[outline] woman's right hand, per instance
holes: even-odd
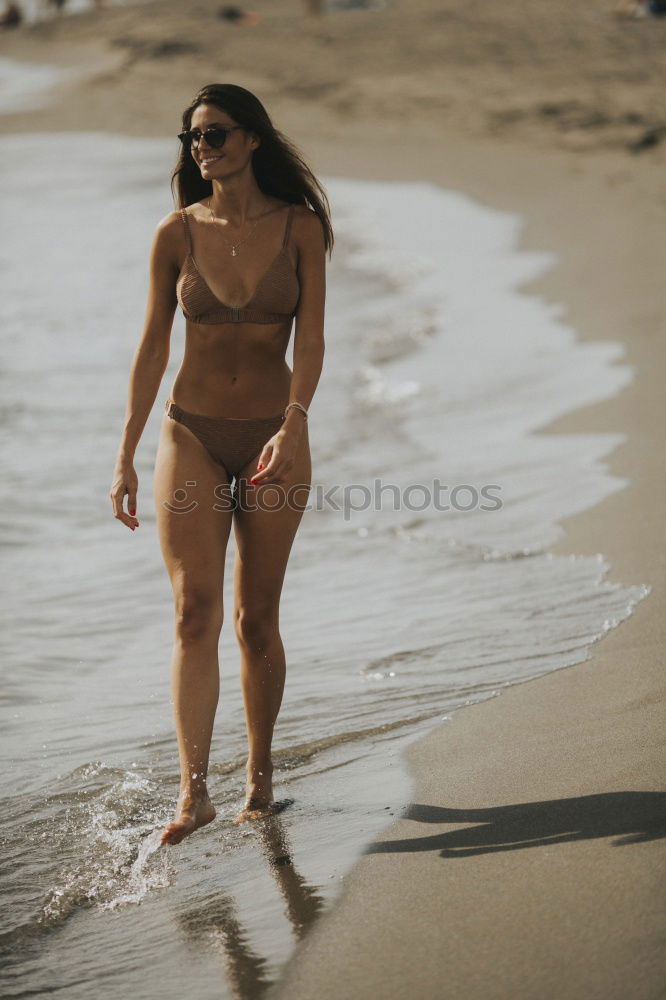
[[[134,531],[139,524],[135,515],[138,489],[138,478],[132,461],[119,459],[114,469],[112,486],[109,495],[111,499],[114,516]],[[128,514],[124,511],[123,506],[124,498],[127,493],[128,499]]]

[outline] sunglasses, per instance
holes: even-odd
[[[243,126],[238,125],[229,127],[212,126],[208,128],[202,133],[198,129],[188,130],[178,134],[178,138],[186,149],[198,148],[203,135],[208,146],[215,149],[220,149],[225,143],[228,133],[238,129],[243,129]]]

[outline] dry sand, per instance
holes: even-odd
[[[254,27],[233,26],[215,17],[216,5],[167,3],[112,9],[19,29],[0,39],[0,56],[80,68],[81,80],[55,89],[50,107],[0,117],[1,129],[99,129],[163,136],[178,132],[181,109],[204,82],[235,82],[255,90],[320,174],[434,182],[463,191],[487,205],[526,215],[522,247],[558,252],[559,265],[525,289],[569,306],[568,318],[582,338],[622,340],[637,377],[617,398],[573,412],[542,433],[625,432],[627,441],[612,454],[609,467],[631,485],[569,521],[556,553],[603,554],[611,564],[608,580],[653,587],[631,617],[592,648],[591,660],[504,691],[499,697],[461,711],[407,751],[416,789],[410,813],[391,824],[348,874],[342,897],[297,948],[274,995],[291,1000],[363,1000],[372,996],[507,1000],[657,1000],[666,981],[663,893],[665,815],[663,735],[664,563],[664,335],[666,331],[666,19],[619,20],[612,3],[452,0],[389,3],[385,12],[330,12],[322,18],[304,18],[298,2],[258,2],[247,7],[263,15]]]

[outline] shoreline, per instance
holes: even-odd
[[[463,708],[406,749],[404,757],[414,783],[413,804],[404,816],[386,827],[346,876],[343,894],[290,959],[273,995],[277,999],[368,997],[379,988],[386,998],[448,995],[466,998],[588,1000],[592,996],[657,999],[665,971],[660,949],[656,869],[659,826],[661,762],[657,750],[663,728],[659,658],[663,645],[664,558],[654,545],[660,531],[659,490],[651,490],[644,469],[651,464],[656,484],[663,481],[664,463],[659,449],[661,344],[657,353],[654,335],[666,315],[656,254],[645,251],[641,273],[627,265],[638,236],[656,251],[666,212],[636,216],[639,185],[606,215],[600,210],[610,201],[593,168],[603,167],[611,178],[623,177],[616,159],[599,153],[591,164],[555,151],[522,150],[526,170],[516,170],[517,149],[492,147],[492,166],[469,141],[456,138],[454,154],[420,150],[419,163],[387,167],[381,149],[366,176],[383,179],[396,168],[401,180],[434,180],[494,207],[526,216],[519,248],[556,251],[556,265],[520,289],[566,305],[578,338],[622,340],[635,380],[615,397],[571,411],[538,433],[624,432],[627,439],[604,460],[613,473],[631,481],[593,507],[560,522],[566,536],[549,550],[558,555],[601,553],[610,564],[606,580],[628,584],[647,583],[653,590],[622,623],[590,647],[590,659],[503,689],[499,696]],[[615,246],[590,228],[590,215],[575,210],[569,193],[584,191],[579,204],[598,207],[597,228],[612,226],[629,238]],[[591,295],[573,277],[580,268],[607,288],[607,297]],[[636,324],[643,299],[624,287],[633,280],[653,292],[642,324]],[[538,188],[551,177],[558,181],[551,201],[540,200]],[[633,313],[632,336],[618,336]],[[657,164],[650,180],[660,190]],[[582,261],[579,247],[596,250]],[[336,154],[320,148],[321,160]]]
[[[395,115],[377,96],[392,73],[373,49],[358,89],[366,101],[363,114],[344,101],[350,85],[343,79],[341,99],[306,100],[286,71],[270,111],[277,124],[295,138],[315,173],[382,180],[429,181],[461,192],[491,207],[525,217],[519,247],[556,252],[559,261],[520,290],[567,306],[566,320],[581,339],[622,341],[635,380],[615,397],[568,413],[538,433],[624,432],[627,439],[604,460],[613,473],[630,481],[599,504],[561,522],[566,536],[550,550],[558,555],[602,553],[610,565],[607,580],[653,588],[626,620],[591,647],[589,660],[504,689],[499,696],[459,711],[409,747],[404,757],[414,783],[414,803],[405,816],[389,824],[346,875],[342,895],[295,950],[270,995],[295,1000],[322,998],[422,995],[491,1000],[657,999],[666,972],[658,938],[663,915],[657,884],[661,764],[657,749],[664,728],[662,687],[664,556],[659,550],[661,501],[666,475],[660,441],[666,300],[662,273],[666,204],[664,144],[639,155],[603,142],[594,130],[560,133],[527,115],[517,132],[482,131],[479,111],[467,127],[465,111],[496,78],[481,71],[469,100],[453,67],[453,111],[422,103],[415,89]],[[134,54],[161,32],[157,9],[172,12],[167,31],[179,22],[175,6],[154,3],[144,8],[112,8],[105,23],[91,15],[23,38],[12,56],[32,51],[62,65],[81,42],[80,65],[91,66],[104,50],[109,60],[90,82],[65,86],[57,106],[0,119],[2,130],[87,128],[89,110],[100,108],[94,127],[163,137],[171,134],[180,108],[208,74],[220,75],[208,53],[181,57],[154,114],[139,101],[146,88],[155,88],[164,64],[136,55],[125,63],[95,32],[143,27]],[[347,14],[299,39],[308,58],[324,51],[325,36],[350,43],[346,63],[379,23],[376,15],[355,15],[360,37],[346,40]],[[226,77],[268,95],[267,75],[237,69],[232,57]],[[506,106],[529,109],[529,73],[521,70]],[[577,77],[582,102],[593,107],[594,80]],[[424,84],[440,87],[441,68],[423,62]],[[525,2],[503,4],[509,29]],[[306,67],[306,80],[319,75],[314,61]],[[262,40],[258,26],[241,44]],[[429,6],[418,0],[412,20]],[[269,38],[260,51],[270,63]],[[448,21],[453,40],[461,25]],[[637,38],[645,23],[628,29]]]

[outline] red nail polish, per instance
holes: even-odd
[[[263,465],[261,464],[258,465],[258,470],[261,470],[263,467]]]
[[[136,509],[132,509],[129,511],[130,515],[134,516],[136,512]]]

